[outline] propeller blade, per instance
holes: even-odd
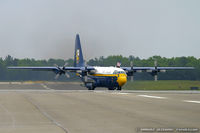
[[[87,61],[85,61],[85,65],[84,63],[85,67],[89,66],[87,64]]]
[[[157,69],[157,60],[154,61],[154,65]]]
[[[134,78],[133,63],[133,61],[130,62],[131,70],[131,82],[133,82]]]
[[[84,82],[87,82],[88,81],[88,77],[86,76],[84,76]]]
[[[66,62],[63,67],[66,67],[68,64],[68,62]]]
[[[154,80],[157,81],[158,79],[158,75],[156,73],[154,76]]]
[[[57,80],[60,75],[61,74],[56,74],[55,78],[53,78]]]
[[[154,80],[157,81],[158,79],[158,73],[157,64],[157,60],[154,61],[155,69]]]
[[[131,82],[133,82],[134,78],[133,74],[131,77]]]
[[[70,75],[67,73],[65,73],[65,76],[68,78],[70,78]]]
[[[56,64],[53,65],[58,68],[60,67]]]
[[[133,61],[131,61],[130,64],[131,67],[133,67]]]

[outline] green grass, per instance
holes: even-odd
[[[154,81],[134,81],[132,82],[128,81],[124,87],[123,88],[123,89],[128,90],[190,90],[190,87],[199,87],[200,90],[200,81],[196,81],[182,80],[161,80],[156,82]]]

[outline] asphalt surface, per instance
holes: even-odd
[[[199,132],[200,126],[200,93],[198,92],[178,91],[180,92],[172,91],[161,92],[145,91],[123,91],[119,92],[115,91],[107,91],[103,88],[100,88],[96,91],[88,91],[77,83],[19,83],[0,83],[0,133],[77,133],[113,133],[156,132]]]

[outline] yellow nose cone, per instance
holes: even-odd
[[[127,76],[125,75],[119,75],[118,79],[117,80],[118,84],[120,87],[124,85],[127,81]]]

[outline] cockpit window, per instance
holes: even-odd
[[[112,73],[115,74],[119,74],[124,73],[125,75],[125,72],[123,71],[118,71],[116,70]]]
[[[126,73],[123,71],[119,71],[119,73]]]
[[[112,73],[114,74],[118,74],[118,71],[116,70]]]

